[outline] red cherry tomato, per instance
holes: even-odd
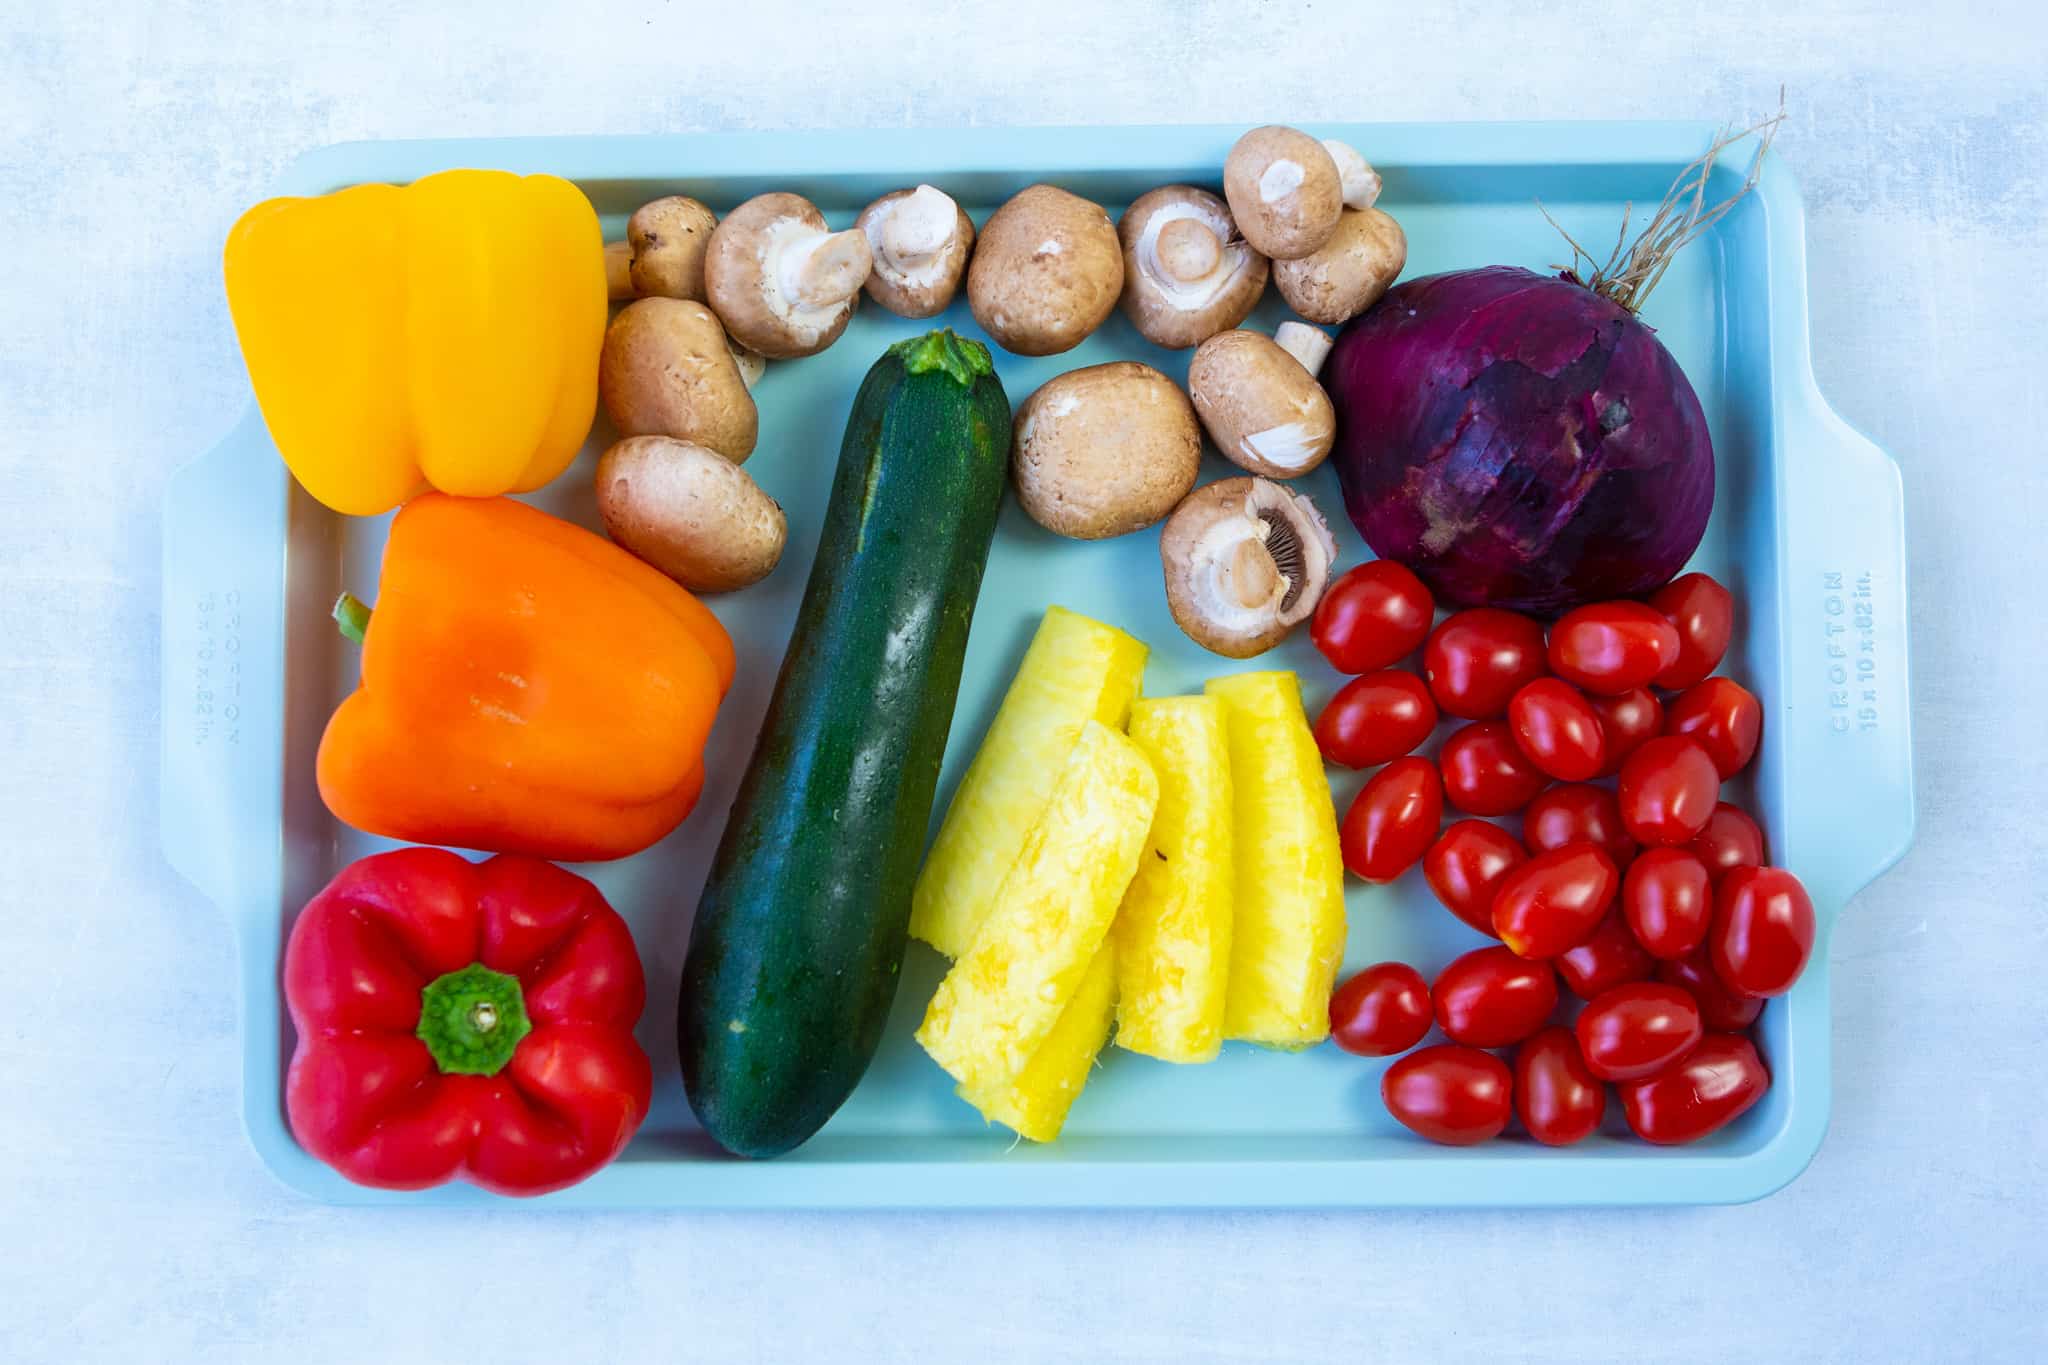
[[[1756,697],[1731,679],[1715,676],[1693,686],[1677,696],[1666,710],[1666,730],[1668,734],[1689,736],[1705,747],[1723,781],[1733,776],[1749,764],[1757,749],[1762,725],[1762,709]]]
[[[1575,843],[1593,843],[1607,852],[1618,868],[1626,868],[1637,853],[1637,846],[1623,826],[1616,796],[1604,788],[1584,783],[1568,783],[1552,787],[1532,800],[1523,812],[1523,842],[1532,853],[1546,852]]]
[[[1490,816],[1507,814],[1523,809],[1545,786],[1548,778],[1522,753],[1506,721],[1480,721],[1463,726],[1445,740],[1438,758],[1447,801],[1454,807],[1473,815]]]
[[[1517,1050],[1512,1068],[1515,1112],[1532,1137],[1546,1146],[1569,1146],[1596,1132],[1605,1112],[1606,1088],[1586,1065],[1572,1029],[1553,1025],[1534,1035]]]
[[[1351,768],[1373,767],[1409,753],[1432,734],[1438,719],[1437,708],[1422,680],[1412,672],[1385,670],[1354,678],[1342,686],[1324,708],[1313,727],[1317,743],[1325,760]]]
[[[1497,608],[1474,608],[1451,614],[1428,638],[1423,653],[1424,677],[1444,714],[1472,720],[1496,719],[1504,715],[1515,691],[1546,672],[1542,626],[1529,617]]]
[[[1718,803],[1705,828],[1686,847],[1701,860],[1716,883],[1728,872],[1740,867],[1755,867],[1763,864],[1765,857],[1765,843],[1762,831],[1753,819],[1736,806],[1724,802]]]
[[[1646,851],[1625,873],[1621,893],[1623,914],[1634,937],[1653,958],[1676,959],[1690,955],[1704,942],[1715,910],[1712,882],[1705,864],[1688,849],[1661,847]]]
[[[1618,986],[1596,997],[1581,1012],[1574,1030],[1589,1070],[1604,1080],[1620,1082],[1645,1078],[1677,1060],[1700,1041],[1704,1033],[1701,1012],[1693,997],[1680,987],[1654,982],[1641,982]]]
[[[1554,958],[1588,939],[1612,904],[1618,891],[1619,874],[1612,860],[1596,847],[1580,844],[1541,854],[1507,874],[1497,892],[1492,911],[1495,933],[1517,955],[1538,960]]]
[[[1431,989],[1436,1022],[1453,1042],[1484,1048],[1506,1047],[1527,1038],[1543,1027],[1559,1000],[1556,974],[1548,963],[1526,961],[1499,944],[1470,951],[1451,962],[1439,975]]]
[[[1426,758],[1404,757],[1387,764],[1368,781],[1348,809],[1339,834],[1344,865],[1357,876],[1374,883],[1392,882],[1421,858],[1438,836],[1443,816],[1443,790],[1435,767]]]
[[[1588,700],[1598,715],[1605,747],[1605,760],[1600,776],[1611,776],[1617,773],[1628,756],[1644,742],[1664,732],[1664,708],[1648,688],[1637,688],[1611,697],[1589,696]]]
[[[1538,678],[1517,691],[1509,704],[1509,722],[1519,746],[1532,763],[1549,776],[1565,782],[1583,781],[1598,775],[1605,765],[1604,742],[1597,711],[1579,690],[1557,678]]]
[[[1373,560],[1355,566],[1331,583],[1316,607],[1310,633],[1314,644],[1340,673],[1363,674],[1388,667],[1420,648],[1430,631],[1435,608],[1431,594],[1419,578],[1405,566],[1389,560]]]
[[[1341,984],[1331,997],[1329,1008],[1332,1037],[1340,1048],[1355,1055],[1378,1057],[1401,1053],[1419,1043],[1432,1024],[1432,1005],[1428,985],[1414,968],[1401,962],[1382,962],[1365,968]]]
[[[1631,1130],[1643,1140],[1660,1145],[1689,1143],[1717,1131],[1753,1106],[1769,1089],[1770,1077],[1749,1038],[1717,1031],[1709,1034],[1682,1059],[1649,1077],[1619,1086],[1623,1114]]]
[[[1591,999],[1617,986],[1649,979],[1654,973],[1657,961],[1637,942],[1617,909],[1606,915],[1588,939],[1558,956],[1553,962],[1560,977],[1573,994],[1582,999]]]
[[[1754,998],[1767,998],[1785,993],[1796,981],[1810,957],[1817,931],[1813,905],[1800,882],[1784,868],[1740,868],[1726,875],[1718,889],[1715,915],[1707,943],[1715,975],[1735,993]]]
[[[1679,577],[1651,596],[1648,603],[1672,622],[1680,637],[1679,658],[1655,678],[1656,685],[1671,690],[1684,690],[1712,674],[1724,656],[1732,636],[1733,600],[1729,590],[1705,574],[1695,573]]]
[[[1492,901],[1501,881],[1515,868],[1528,860],[1528,854],[1512,835],[1485,820],[1465,819],[1453,823],[1426,852],[1423,863],[1425,878],[1439,901],[1463,922],[1493,938]]]
[[[1706,952],[1702,949],[1683,959],[1658,963],[1657,980],[1688,990],[1699,1006],[1705,1026],[1709,1029],[1724,1032],[1738,1032],[1749,1027],[1761,1014],[1765,1001],[1734,994],[1715,974]]]
[[[1616,695],[1647,685],[1680,659],[1679,630],[1659,611],[1642,603],[1621,600],[1579,607],[1560,618],[1550,630],[1547,655],[1550,671],[1590,693]]]
[[[1429,1140],[1448,1145],[1470,1145],[1496,1137],[1506,1126],[1511,1114],[1512,1077],[1506,1064],[1488,1053],[1462,1045],[1442,1044],[1420,1049],[1398,1059],[1383,1073],[1382,1098],[1389,1112],[1405,1126]]]
[[[1720,777],[1711,757],[1698,743],[1688,737],[1667,735],[1645,742],[1624,764],[1618,780],[1617,795],[1625,829],[1640,843],[1647,845],[1684,845],[1702,833],[1717,803]]]

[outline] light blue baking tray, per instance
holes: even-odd
[[[1431,1146],[1396,1126],[1377,1097],[1381,1066],[1325,1046],[1294,1056],[1232,1045],[1214,1065],[1183,1069],[1109,1049],[1058,1144],[1038,1149],[982,1124],[910,1038],[941,963],[915,944],[883,1052],[849,1104],[812,1143],[768,1164],[723,1158],[694,1126],[679,1085],[670,1020],[689,919],[801,595],[851,394],[883,345],[924,328],[868,307],[821,357],[772,365],[759,389],[762,440],[748,470],[787,509],[791,538],[784,564],[765,584],[714,603],[738,644],[741,678],[718,722],[703,805],[675,836],[630,861],[587,869],[636,929],[651,1002],[640,1032],[657,1075],[652,1116],[620,1160],[582,1185],[539,1201],[553,1207],[1280,1207],[1682,1204],[1753,1200],[1794,1179],[1821,1143],[1830,1110],[1829,933],[1846,901],[1904,852],[1914,827],[1901,489],[1894,463],[1828,408],[1810,373],[1802,211],[1793,177],[1773,157],[1756,194],[1678,260],[1645,311],[1696,384],[1716,441],[1720,483],[1715,515],[1695,562],[1734,588],[1742,611],[1728,667],[1766,706],[1763,752],[1742,793],[1765,823],[1774,856],[1805,879],[1821,912],[1821,951],[1795,991],[1765,1011],[1759,1038],[1775,1080],[1766,1101],[1707,1143],[1660,1150],[1630,1140],[1611,1111],[1608,1132],[1561,1152],[1513,1137],[1467,1150]],[[345,862],[384,845],[337,825],[316,797],[312,762],[324,720],[355,680],[356,654],[332,630],[327,608],[344,585],[372,597],[386,520],[345,520],[312,503],[290,483],[253,405],[226,439],[175,476],[165,515],[162,840],[170,862],[229,916],[239,941],[246,1129],[263,1160],[293,1188],[335,1202],[485,1204],[495,1198],[464,1185],[402,1195],[356,1188],[302,1152],[287,1132],[279,1094],[291,1040],[277,986],[282,938],[295,911]],[[297,162],[276,192],[304,194],[469,165],[555,173],[582,184],[616,237],[633,207],[664,192],[691,192],[721,209],[770,188],[804,192],[839,226],[880,193],[926,180],[952,192],[979,222],[1017,188],[1048,179],[1119,210],[1139,193],[1170,181],[1215,184],[1235,127],[854,132],[360,144],[318,150]],[[1543,268],[1565,254],[1536,199],[1585,242],[1611,238],[1625,203],[1653,204],[1713,131],[1692,123],[1318,126],[1355,144],[1385,175],[1384,205],[1407,229],[1410,276],[1495,262]],[[973,750],[1043,608],[1054,601],[1125,627],[1153,645],[1147,691],[1164,695],[1242,667],[1295,668],[1314,709],[1339,682],[1302,637],[1247,665],[1207,656],[1175,630],[1162,602],[1154,530],[1095,545],[1058,541],[1006,507],[976,617],[939,801]],[[1399,957],[1430,973],[1478,941],[1411,876],[1391,889],[1351,884],[1348,968]],[[1188,355],[1155,350],[1117,316],[1074,353],[1034,360],[996,354],[1013,405],[1056,372],[1115,358],[1142,358],[1181,379]],[[533,501],[593,526],[592,462],[612,436],[602,417],[579,463]],[[1344,563],[1364,556],[1326,468],[1304,482],[1339,532]],[[1287,315],[1274,292],[1253,322],[1269,329]],[[1740,175],[1731,157],[1712,188],[1726,194]],[[979,336],[962,302],[945,321]],[[1211,453],[1204,479],[1234,472]],[[1338,779],[1340,811],[1357,782]]]

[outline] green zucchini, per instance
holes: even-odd
[[[694,920],[678,1005],[678,1051],[688,1099],[709,1136],[733,1153],[760,1158],[785,1152],[809,1138],[846,1100],[875,1053],[899,981],[911,900],[974,609],[1004,486],[1010,428],[1010,407],[985,347],[944,330],[892,346],[871,368],[853,403],[812,572],[755,751],[741,783]]]

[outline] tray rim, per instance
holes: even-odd
[[[1801,1038],[1802,1067],[1782,1124],[1766,1143],[1737,1156],[1701,1156],[1644,1149],[1563,1161],[1555,1170],[1532,1170],[1527,1155],[1484,1156],[1424,1147],[1401,1159],[1403,1178],[1362,1190],[1331,1175],[1356,1166],[1349,1160],[1056,1160],[1034,1151],[1021,1160],[943,1162],[806,1160],[801,1151],[772,1163],[681,1163],[657,1157],[623,1159],[583,1184],[529,1203],[539,1207],[842,1208],[1156,1207],[1161,1208],[1548,1206],[1735,1203],[1773,1193],[1806,1169],[1824,1136],[1830,1107],[1827,963],[1819,953],[1807,979],[1788,1001],[1788,1035]],[[458,163],[549,171],[576,180],[676,178],[676,164],[705,179],[738,172],[786,177],[979,172],[1033,174],[1136,173],[1219,157],[1240,126],[1162,125],[1123,128],[1065,125],[1040,127],[368,141],[314,148],[294,161],[274,192],[314,193],[367,179],[403,180]],[[250,1028],[275,1018],[276,955],[282,935],[252,931],[250,916],[228,903],[271,891],[267,904],[281,903],[282,842],[267,875],[204,878],[181,856],[167,756],[163,836],[169,860],[231,916],[240,959],[245,1131],[268,1167],[288,1186],[330,1203],[492,1206],[502,1200],[460,1183],[410,1194],[355,1187],[304,1153],[289,1136],[276,1095],[281,1055],[252,1041]],[[1713,128],[1699,121],[1316,124],[1318,133],[1370,142],[1387,166],[1681,164],[1696,154]],[[1774,435],[1791,422],[1842,425],[1819,393],[1809,363],[1802,198],[1790,173],[1776,156],[1767,159],[1757,196],[1767,209],[1765,235]],[[1915,812],[1908,773],[1903,837],[1876,852],[1846,896],[1891,865],[1910,842]],[[252,481],[251,497],[274,499],[280,565],[288,480],[273,460],[269,478]],[[228,441],[266,438],[252,399]],[[699,1167],[704,1178],[678,1178],[676,1164]]]

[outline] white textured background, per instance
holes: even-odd
[[[1698,6],[1439,3],[846,3],[502,4],[0,0],[0,1361],[1176,1360],[2044,1360],[2048,1124],[2042,1119],[2048,929],[2043,620],[2048,241],[2048,34],[2035,3],[1915,4],[1897,0],[1722,0]],[[158,506],[167,473],[222,434],[247,398],[217,279],[223,233],[297,151],[343,138],[919,124],[1741,116],[1771,105],[1785,81],[1792,115],[1778,143],[1808,199],[1815,368],[1837,408],[1900,457],[1908,491],[1921,833],[1906,862],[1855,902],[1834,939],[1837,1108],[1831,1137],[1803,1179],[1755,1207],[1681,1212],[1263,1216],[689,1216],[333,1211],[277,1187],[240,1136],[231,941],[220,917],[171,877],[156,853]]]

